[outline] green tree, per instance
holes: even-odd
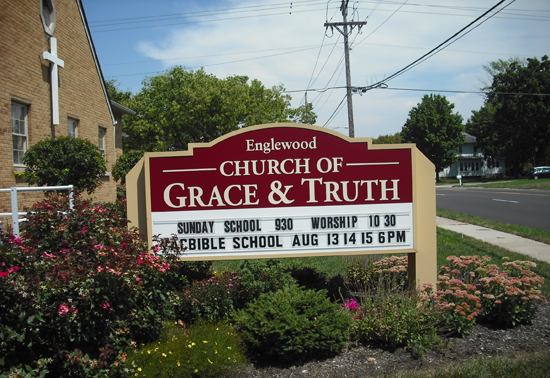
[[[119,88],[116,79],[105,81],[105,83],[110,99],[123,105],[126,105],[128,101],[132,97],[132,93],[129,91],[124,91]]]
[[[118,158],[112,168],[112,175],[115,181],[120,181],[123,186],[125,183],[125,179],[127,174],[144,155],[144,151],[136,150],[126,151],[119,157]]]
[[[247,76],[230,76],[222,80],[202,70],[194,71],[187,71],[178,65],[165,74],[145,79],[143,89],[131,99],[127,106],[136,111],[138,115],[128,118],[123,130],[130,136],[124,146],[130,149],[152,151],[185,150],[188,144],[194,142],[207,142],[238,128],[264,123],[287,122],[314,123],[316,119],[310,104],[294,109],[290,107],[290,96],[283,94],[284,88],[280,85],[268,89],[258,80],[249,81]]]
[[[421,103],[411,109],[409,113],[409,117],[403,127],[401,133],[403,142],[408,143],[415,143],[419,150],[435,165],[436,178],[439,182],[439,172],[450,165],[457,160],[456,151],[459,145],[464,142],[464,137],[461,133],[464,128],[462,122],[462,116],[458,113],[453,113],[454,104],[450,103],[445,96],[431,94],[423,97]]]
[[[511,59],[504,61],[491,62],[485,69],[493,78],[491,85],[483,88],[487,94],[484,105],[479,111],[474,112],[467,124],[467,131],[476,136],[479,144],[489,158],[504,156],[511,167],[516,178],[520,176],[523,166],[528,163],[535,165],[548,161],[550,137],[550,95],[550,62],[547,56],[543,56],[540,61],[536,58],[531,58],[524,61],[517,59]]]
[[[24,155],[25,173],[25,178],[29,184],[36,184],[40,186],[49,186],[72,185],[79,190],[85,190],[90,194],[101,185],[101,177],[106,173],[106,165],[99,148],[88,140],[68,137],[57,137],[59,138],[42,140],[30,147]]]
[[[401,133],[399,132],[394,133],[396,134],[381,135],[377,138],[373,138],[373,144],[398,144],[403,143]]]

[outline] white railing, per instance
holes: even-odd
[[[73,185],[67,185],[65,186],[57,186],[35,187],[19,187],[13,186],[8,189],[0,189],[0,193],[11,193],[11,212],[4,213],[0,213],[0,217],[11,217],[12,221],[13,235],[17,237],[19,236],[19,222],[25,219],[19,219],[19,215],[25,215],[26,213],[18,211],[18,204],[17,193],[20,192],[45,191],[58,191],[67,190],[69,197],[69,202],[70,210],[72,210],[74,205],[73,200]]]

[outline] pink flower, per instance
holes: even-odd
[[[136,281],[139,281],[142,280],[138,277],[135,278]]]
[[[13,243],[20,244],[22,243],[22,238],[20,237],[16,237],[12,234],[11,236],[10,234],[10,243],[13,244]]]
[[[61,304],[60,306],[59,304],[59,309],[58,313],[61,315],[64,315],[68,313],[69,312],[69,308],[65,304]]]
[[[44,257],[49,258],[55,258],[56,256],[52,254],[50,254],[46,252],[42,253],[44,254]]]
[[[82,233],[83,231],[84,233],[88,231],[88,229],[85,225],[82,229]]]
[[[160,246],[159,245],[155,245],[153,248],[154,251],[156,252],[160,251]]]
[[[103,247],[99,244],[97,244],[92,247],[95,249],[102,249]]]

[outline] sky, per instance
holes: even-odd
[[[221,78],[234,75],[243,75],[260,80],[267,88],[282,84],[292,97],[292,107],[298,107],[308,100],[318,117],[316,124],[348,135],[349,129],[345,86],[344,43],[340,31],[325,28],[324,23],[342,22],[341,0],[303,0],[283,2],[279,0],[82,0],[95,47],[105,80],[116,79],[120,89],[136,93],[141,90],[143,81],[177,65],[193,71],[202,68],[208,73]],[[454,41],[424,61],[390,80],[384,81],[446,41],[502,0],[349,0],[347,21],[367,22],[361,29],[354,27],[349,37],[351,81],[352,87],[363,87],[382,82],[384,86],[352,95],[355,137],[376,137],[400,132],[410,110],[421,102],[423,96],[431,93],[445,95],[465,121],[483,105],[483,96],[477,93],[489,77],[482,67],[492,61],[514,57],[522,59],[550,55],[550,0],[506,0],[485,16],[449,42]]]

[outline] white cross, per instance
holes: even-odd
[[[52,62],[51,69],[51,75],[52,115],[52,121],[53,125],[59,125],[59,105],[58,82],[58,67],[64,67],[64,61],[60,59],[57,55],[57,41],[55,37],[50,37],[50,48],[51,52],[45,51],[43,52],[42,57],[48,61]]]

